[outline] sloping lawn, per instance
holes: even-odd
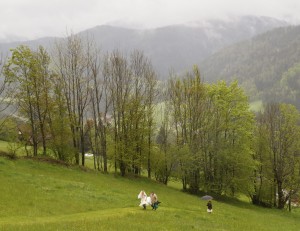
[[[294,210],[290,213],[286,211],[282,211],[257,207],[245,202],[237,201],[213,201],[213,214],[207,214],[206,209],[206,202],[195,196],[184,193],[177,189],[165,186],[145,178],[125,178],[109,174],[105,175],[91,170],[84,171],[78,167],[69,167],[24,159],[10,160],[0,156],[0,181],[1,185],[0,196],[0,230],[80,230],[189,230],[240,230],[244,231],[251,230],[283,230],[296,231],[300,230],[300,214],[298,210]],[[139,207],[138,193],[143,189],[148,193],[155,191],[162,202],[157,211],[152,211],[149,207],[145,210]]]

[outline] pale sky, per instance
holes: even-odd
[[[34,39],[49,36],[57,36],[62,37],[71,31],[75,33],[100,25],[106,24],[122,26],[132,28],[151,28],[197,21],[208,18],[221,18],[227,16],[253,15],[274,17],[278,19],[282,19],[297,24],[300,22],[300,0],[0,0],[0,42],[23,39]]]

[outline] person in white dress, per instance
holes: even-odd
[[[147,197],[147,195],[145,191],[143,189],[138,195],[138,199],[142,200],[140,201],[140,205],[138,205],[144,208],[142,209],[146,209],[146,206],[151,204],[151,198],[149,197]]]

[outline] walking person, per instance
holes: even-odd
[[[147,201],[147,195],[143,189],[139,194],[138,197],[138,199],[142,200],[141,201],[139,206],[143,207],[143,209],[146,209]]]
[[[156,210],[158,208],[158,204],[161,202],[158,201],[158,197],[157,196],[153,191],[150,195],[151,200],[151,204],[152,210]]]
[[[208,201],[207,206],[207,211],[208,213],[212,213],[213,209],[212,208],[212,202],[210,201]]]

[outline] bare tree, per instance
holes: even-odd
[[[157,78],[154,70],[149,59],[147,59],[141,51],[135,50],[131,55],[131,68],[133,76],[134,86],[133,99],[135,103],[135,107],[132,108],[132,113],[131,117],[134,118],[134,129],[135,138],[134,136],[135,144],[135,154],[132,162],[132,166],[136,174],[140,174],[142,165],[144,164],[142,160],[146,158],[147,162],[145,165],[147,168],[148,174],[148,178],[151,178],[151,162],[152,144],[154,124],[154,109],[157,93]]]
[[[56,44],[56,62],[57,72],[63,87],[63,91],[66,102],[73,142],[73,145],[76,150],[75,157],[76,163],[79,164],[79,153],[81,153],[81,162],[83,166],[85,163],[85,147],[84,136],[85,110],[90,100],[89,96],[91,76],[91,71],[88,64],[89,59],[87,57],[89,40],[87,40],[85,44],[79,36],[72,34],[62,42]]]
[[[151,158],[151,142],[153,131],[153,112],[156,82],[156,76],[148,59],[141,52],[137,51],[133,52],[129,59],[123,55],[118,51],[114,51],[104,59],[104,76],[107,76],[108,89],[107,96],[111,103],[111,109],[114,123],[113,127],[114,137],[114,148],[115,172],[119,166],[122,176],[128,171],[140,175],[142,166],[147,166],[149,178],[151,173],[150,164],[150,159],[145,163],[144,159]],[[144,155],[147,153],[148,157]]]
[[[7,77],[4,72],[5,72],[5,65],[7,60],[1,53],[0,55],[0,104],[0,112],[1,116],[0,116],[2,125],[4,123],[5,123],[7,117],[10,116],[16,112],[16,105],[13,100],[13,95],[15,92],[14,88],[12,87],[12,83]]]
[[[106,72],[102,70],[101,63],[100,51],[95,48],[89,50],[93,53],[89,55],[89,66],[92,72],[91,91],[90,90],[92,111],[94,126],[94,133],[92,137],[92,146],[94,157],[94,167],[98,169],[98,170],[103,169],[104,173],[107,173],[108,169],[107,145],[107,127],[109,123],[108,118],[108,112],[110,104],[109,98],[107,97],[108,93],[108,84],[107,80],[108,76]],[[101,165],[103,160],[103,166]]]
[[[126,59],[119,51],[115,51],[108,56],[107,56],[104,62],[104,72],[108,77],[109,90],[108,95],[109,99],[112,104],[112,113],[114,124],[114,151],[115,173],[118,165],[122,176],[124,176],[126,171],[129,151],[125,148],[129,147],[129,143],[126,143],[126,139],[128,138],[128,128],[126,125],[127,108],[129,99],[132,82],[131,73]]]

